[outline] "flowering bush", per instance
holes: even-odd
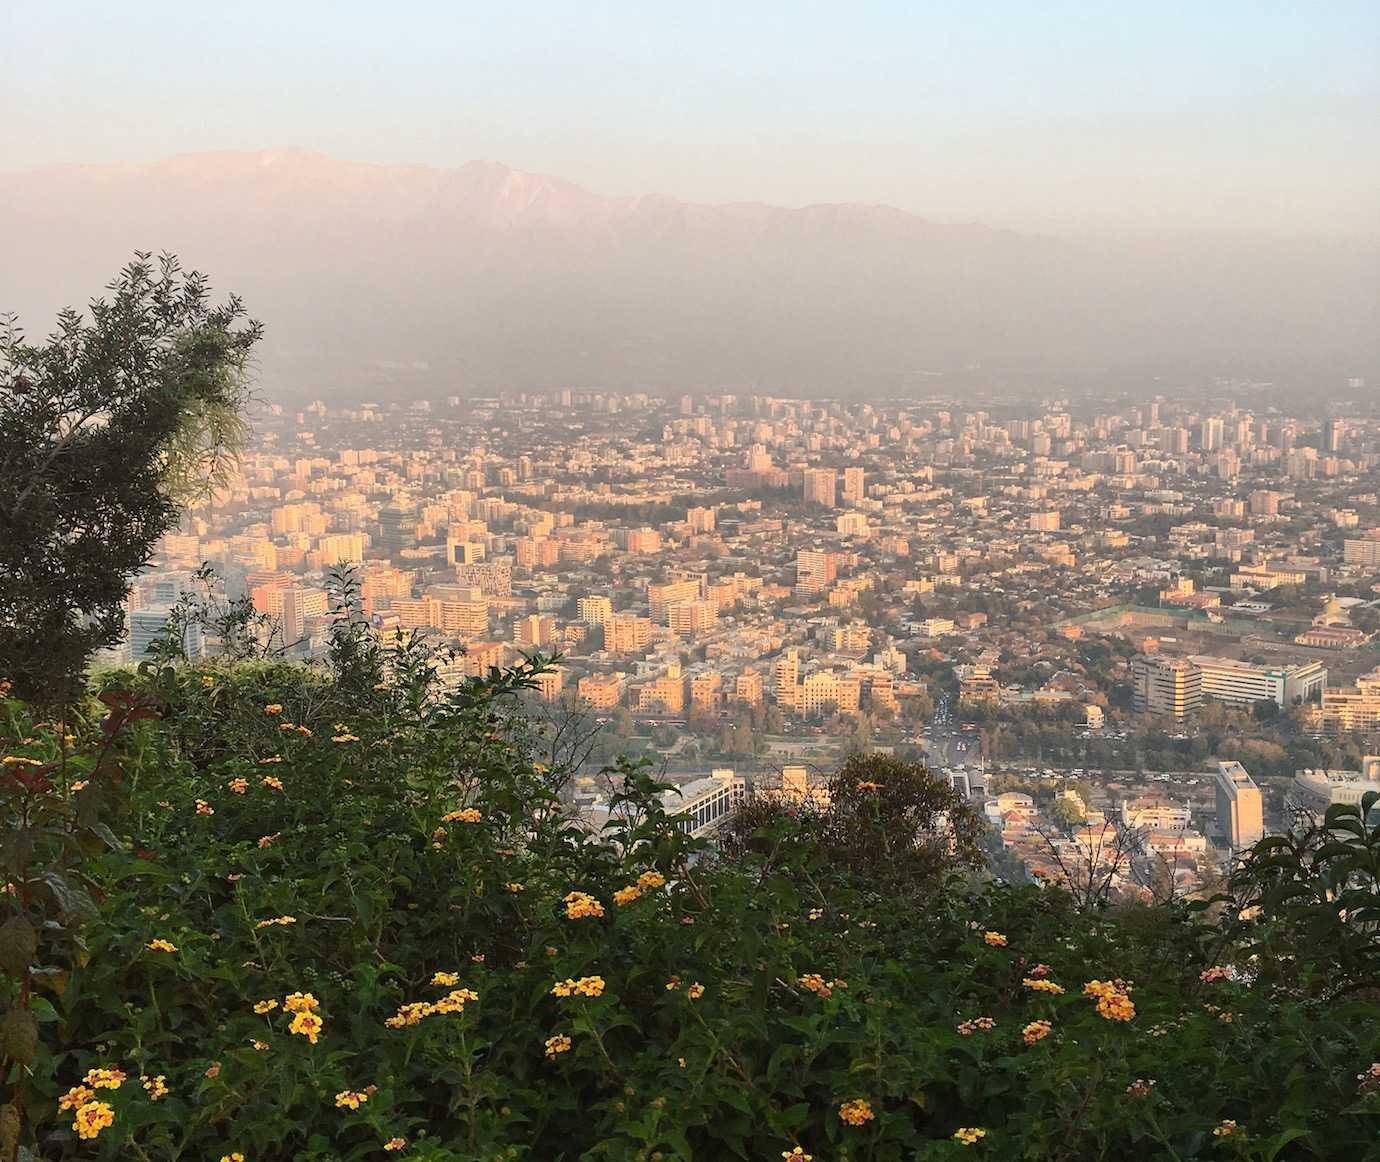
[[[262,664],[157,667],[109,678],[102,715],[61,727],[33,722],[24,704],[3,701],[1,968],[0,1158],[271,1159],[901,1159],[967,1157],[1051,1159],[1365,1157],[1380,1110],[1374,995],[1357,988],[1319,1004],[1315,990],[1260,989],[1245,957],[1270,951],[1211,910],[1082,914],[1059,891],[1003,884],[926,845],[924,886],[898,897],[870,845],[852,862],[837,829],[818,837],[774,817],[725,857],[685,835],[645,769],[617,766],[610,822],[597,832],[571,826],[552,777],[528,756],[504,708],[533,679],[536,663],[442,694],[412,645],[381,653],[359,640],[338,645],[330,672]],[[904,802],[922,794],[914,771],[856,759],[846,834],[867,846],[867,820],[893,777],[908,779]],[[883,844],[898,844],[894,822],[877,815]]]

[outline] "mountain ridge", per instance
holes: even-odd
[[[818,203],[786,208],[758,202],[695,203],[660,194],[605,196],[561,178],[479,160],[452,168],[345,161],[296,148],[175,155],[149,162],[0,171],[0,221],[20,224],[0,275],[0,310],[16,310],[38,332],[76,286],[96,292],[135,249],[170,250],[239,294],[269,326],[263,361],[264,382],[272,393],[425,394],[565,385],[871,392],[982,364],[994,377],[1136,371],[1329,377],[1372,373],[1377,363],[1375,282],[1366,248],[1252,241],[1089,244],[973,223],[939,223],[883,203]]]

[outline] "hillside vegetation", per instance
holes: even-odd
[[[1278,845],[1255,854],[1228,904],[1079,913],[1061,891],[1001,883],[970,867],[968,843],[935,844],[940,808],[964,831],[968,817],[920,767],[862,755],[835,778],[840,816],[757,806],[724,856],[685,836],[645,769],[616,770],[613,818],[598,832],[574,826],[554,791],[560,775],[532,761],[510,706],[539,663],[444,692],[417,642],[379,649],[356,623],[340,621],[329,666],[175,663],[107,676],[97,700],[66,725],[34,721],[24,702],[3,702],[2,897],[4,1158],[269,1159],[903,1159],[975,1156],[1040,1159],[1375,1158],[1380,1092],[1373,887],[1379,836],[1348,816],[1352,843]]]

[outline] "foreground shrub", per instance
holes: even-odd
[[[1354,992],[1321,1004],[1308,993],[1257,989],[1248,957],[1270,950],[1187,910],[1083,915],[1058,891],[1006,885],[931,861],[922,885],[898,896],[888,864],[912,858],[887,816],[869,831],[867,795],[883,804],[926,792],[918,770],[859,757],[846,769],[858,807],[846,826],[858,859],[799,836],[774,844],[769,827],[730,858],[715,859],[667,813],[663,787],[633,765],[613,770],[609,823],[595,833],[571,825],[550,773],[531,761],[506,727],[504,705],[533,680],[531,666],[439,695],[415,652],[340,650],[342,676],[276,665],[151,667],[111,682],[98,713],[67,728],[34,723],[23,703],[4,702],[4,931],[33,933],[4,944],[4,1145],[10,1157],[181,1159],[799,1159],[1032,1158],[1363,1158],[1374,1140],[1380,1085],[1361,1078],[1380,1055],[1372,1002]]]

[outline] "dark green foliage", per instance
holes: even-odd
[[[0,836],[15,894],[0,897],[0,925],[19,915],[40,934],[32,956],[7,960],[0,1005],[36,1017],[40,1040],[30,1068],[25,1030],[0,1074],[0,1103],[23,1113],[17,1141],[36,1158],[379,1159],[390,1138],[408,1139],[403,1158],[458,1162],[497,1158],[626,1162],[778,1158],[798,1145],[821,1161],[894,1162],[967,1156],[1069,1162],[1139,1158],[1363,1159],[1373,1139],[1380,1087],[1359,1078],[1380,1055],[1371,997],[1345,988],[1353,970],[1330,950],[1374,937],[1357,896],[1337,910],[1371,844],[1280,863],[1242,880],[1232,910],[1142,907],[1085,914],[1060,890],[1009,886],[952,866],[965,844],[924,851],[942,812],[959,816],[921,767],[855,755],[833,781],[837,828],[805,808],[765,816],[727,859],[682,832],[660,785],[642,768],[620,763],[604,828],[572,827],[545,771],[508,730],[508,706],[531,685],[536,665],[440,690],[432,656],[406,636],[384,644],[342,616],[329,671],[273,663],[152,665],[107,679],[103,719],[82,718],[69,747],[14,700],[1,702],[0,750],[17,761],[0,768]],[[100,1094],[116,1120],[93,1141],[78,1142],[57,1100],[91,1068],[115,1066],[129,1078]],[[311,991],[324,1021],[317,1044],[291,1032],[283,1000]],[[384,1023],[405,1003],[438,1001],[457,986],[478,998],[397,1029]],[[1129,1020],[1104,1017],[1083,984],[1121,979],[1135,1005]],[[1306,974],[1276,973],[1271,965],[1311,938]],[[598,976],[598,996],[553,996],[559,981]],[[838,1109],[855,1098],[868,1101],[872,1120],[849,1126]],[[589,893],[602,913],[571,919],[570,892]],[[1239,919],[1236,904],[1265,892],[1260,919]],[[165,1076],[169,1095],[154,1101],[139,1076]],[[1328,909],[1326,941],[1311,933],[1313,907]],[[1050,1035],[1027,1045],[1022,1029],[1049,1020]],[[953,1138],[965,1126],[987,1132],[971,1149]],[[336,1105],[342,1092],[367,1094],[357,1110]],[[550,1037],[569,1037],[568,1051],[546,1054]]]
[[[182,273],[174,258],[153,263],[142,253],[109,284],[107,296],[91,302],[88,319],[74,309],[62,312],[55,332],[43,344],[28,343],[12,320],[0,330],[0,611],[0,671],[15,683],[18,692],[44,705],[69,703],[79,688],[85,664],[94,651],[120,640],[129,578],[145,565],[156,542],[176,522],[176,501],[197,483],[212,482],[243,431],[244,372],[260,331],[233,296],[222,306],[210,306],[205,277]]]

